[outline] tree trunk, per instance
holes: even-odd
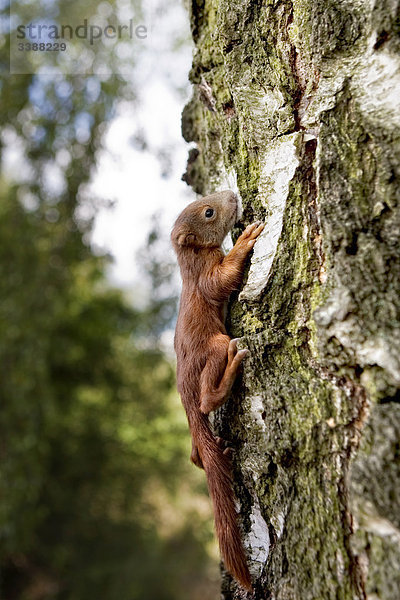
[[[194,85],[193,97],[184,110],[182,122],[185,140],[196,142],[197,149],[191,149],[185,178],[200,195],[228,187],[238,192],[244,207],[243,224],[262,218],[267,226],[257,243],[243,289],[231,301],[228,322],[230,332],[252,351],[229,402],[214,416],[214,428],[234,447],[235,486],[256,598],[283,600],[349,599],[400,600],[400,324],[399,196],[400,146],[400,8],[397,0],[292,0],[192,0],[191,23],[196,50],[190,78]],[[225,573],[222,598],[229,600],[247,597]]]

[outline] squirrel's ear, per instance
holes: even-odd
[[[189,246],[194,245],[195,241],[196,241],[196,237],[194,234],[190,233],[183,233],[178,236],[177,240],[177,244],[180,246]]]

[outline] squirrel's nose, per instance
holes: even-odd
[[[233,204],[233,205],[237,205],[238,201],[236,194],[234,192],[230,192],[229,197],[229,202]]]

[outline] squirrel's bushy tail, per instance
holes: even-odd
[[[226,568],[245,590],[252,590],[251,580],[238,526],[232,486],[230,459],[226,456],[216,442],[208,424],[208,417],[200,413],[196,417],[196,426],[192,429],[207,478],[209,492],[213,503],[216,533],[219,543],[220,551]]]

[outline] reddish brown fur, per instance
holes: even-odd
[[[228,337],[224,324],[224,305],[232,291],[240,286],[246,258],[264,226],[256,224],[248,226],[226,257],[221,250],[221,243],[237,218],[237,198],[231,191],[215,193],[192,203],[177,218],[171,237],[179,262],[183,284],[179,313],[175,336],[175,348],[177,356],[177,385],[187,415],[192,438],[191,461],[205,469],[210,494],[214,509],[216,531],[222,556],[227,569],[245,589],[251,590],[251,580],[237,522],[232,486],[229,450],[224,450],[219,441],[214,438],[208,423],[208,413],[222,405],[228,396],[240,364],[248,350],[237,351],[236,342]],[[204,212],[208,209],[213,209],[214,213],[212,217],[207,218]]]

